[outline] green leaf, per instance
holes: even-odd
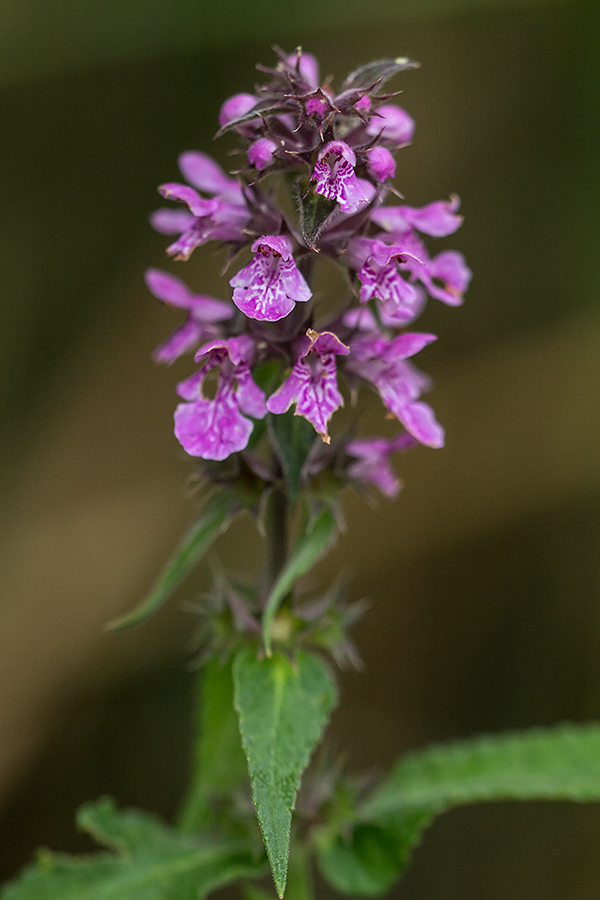
[[[281,653],[259,660],[254,649],[249,647],[239,651],[234,663],[235,704],[239,715],[241,733],[252,782],[253,796],[277,891],[282,898],[286,884],[292,812],[302,773],[336,702],[336,690],[331,673],[323,661],[312,654],[299,652],[293,662]]]
[[[338,835],[319,846],[317,856],[320,870],[326,880],[339,892],[353,895],[372,896],[383,894],[391,887],[407,864],[411,850],[419,840],[422,832],[432,819],[432,813],[419,810],[413,810],[392,826],[384,827],[360,823],[353,828],[348,835]]]
[[[306,527],[275,583],[268,597],[263,617],[263,638],[267,655],[271,654],[271,628],[274,617],[282,601],[292,588],[296,580],[308,571],[325,553],[333,542],[337,532],[337,522],[334,514],[330,508],[324,506],[315,517]]]
[[[435,746],[409,756],[400,761],[361,809],[361,817],[380,821],[392,818],[407,807],[432,807],[440,811],[452,806],[475,802],[499,800],[559,800],[600,801],[600,724],[563,725],[552,728],[482,737],[446,745]]]
[[[233,703],[233,680],[230,662],[224,665],[217,659],[213,659],[203,668],[200,679],[200,710],[199,733],[196,738],[193,771],[188,800],[180,818],[180,827],[186,831],[191,832],[201,829],[212,814],[214,801],[229,799],[237,787],[245,782],[247,768],[240,737],[238,720]]]
[[[269,428],[273,438],[273,443],[282,467],[285,479],[286,491],[291,504],[296,504],[300,487],[301,473],[309,452],[314,444],[316,436],[314,426],[302,417],[297,415],[290,409],[285,414],[269,416]]]
[[[419,63],[400,57],[392,60],[373,61],[358,68],[348,76],[342,86],[342,91],[353,90],[366,90],[376,85],[381,86],[394,75],[401,71],[419,66]]]
[[[219,534],[227,528],[232,512],[230,499],[224,491],[218,491],[211,496],[202,514],[185,534],[148,596],[131,612],[107,624],[107,630],[119,631],[140,623],[154,614],[162,607],[172,593],[194,568]]]
[[[94,836],[99,842],[115,851],[75,857],[42,851],[35,864],[25,869],[17,879],[6,885],[0,894],[1,900],[120,900],[199,900],[216,888],[239,878],[256,877],[262,873],[239,842],[217,843],[186,835],[164,826],[154,817],[131,810],[118,812],[110,799],[104,798],[96,803],[83,807],[78,816],[78,825]]]
[[[344,821],[334,830],[324,829],[318,844],[318,862],[323,875],[336,890],[356,895],[373,896],[386,892],[406,866],[411,852],[425,829],[436,815],[453,806],[475,802],[505,800],[565,800],[588,801],[600,800],[600,725],[568,726],[489,736],[428,748],[401,759],[390,774],[358,809],[354,821]]]

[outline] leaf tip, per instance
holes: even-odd
[[[276,865],[272,859],[272,872],[276,890],[279,900],[283,900],[287,883],[287,859],[284,867],[277,863]]]
[[[127,617],[118,617],[109,621],[102,626],[102,631],[105,633],[113,633],[121,630],[125,628],[127,624]]]

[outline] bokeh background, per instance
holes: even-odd
[[[175,382],[189,372],[189,359],[171,371],[154,367],[148,356],[177,320],[148,295],[141,278],[145,266],[162,264],[216,296],[224,291],[212,253],[197,251],[184,270],[163,258],[165,242],[145,222],[157,203],[156,184],[177,178],[176,155],[184,149],[206,149],[226,164],[227,141],[212,144],[218,107],[230,93],[253,88],[255,61],[272,62],[271,43],[313,51],[337,78],[372,58],[408,54],[423,66],[396,79],[403,104],[418,122],[414,145],[400,154],[396,182],[412,206],[459,193],[466,223],[448,244],[464,251],[476,277],[460,311],[432,303],[421,323],[441,336],[421,362],[437,382],[431,400],[449,436],[445,451],[416,450],[400,461],[405,488],[398,502],[372,509],[356,498],[346,497],[347,532],[321,571],[325,580],[344,567],[352,576],[350,595],[373,600],[355,635],[366,669],[342,678],[342,704],[328,734],[334,748],[347,748],[351,767],[384,766],[406,749],[477,732],[600,717],[600,163],[600,20],[598,3],[496,0],[307,0],[303,2],[166,0],[2,0],[0,8],[0,264],[4,299],[0,340],[0,571],[0,876],[10,877],[40,844],[71,851],[90,846],[72,825],[75,806],[104,792],[172,817],[180,801],[188,767],[194,621],[181,607],[208,584],[204,566],[154,622],[134,631],[106,637],[102,623],[131,607],[150,586],[191,514],[187,491],[192,465],[171,435]],[[399,899],[587,900],[600,892],[600,808],[552,804],[498,805],[454,811],[434,824],[394,896]],[[243,573],[258,549],[250,522],[239,521],[218,548]]]

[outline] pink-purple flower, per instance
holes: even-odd
[[[195,294],[178,278],[158,269],[148,269],[145,274],[146,283],[151,292],[164,303],[186,310],[187,314],[185,322],[164,342],[155,350],[154,357],[159,362],[171,363],[185,353],[197,349],[201,342],[210,337],[216,337],[219,333],[218,324],[232,318],[233,310],[229,304],[204,294]]]
[[[355,173],[356,159],[355,153],[349,145],[342,141],[330,141],[319,151],[311,178],[315,183],[315,192],[338,203],[343,213],[350,214],[357,212],[363,204],[367,204],[370,200]]]
[[[248,93],[239,93],[227,99],[222,105],[219,112],[218,121],[220,126],[223,127],[233,122],[242,117],[255,107],[258,101],[257,97]]]
[[[423,207],[417,208],[406,205],[381,207],[373,211],[371,215],[372,221],[388,232],[395,234],[402,234],[410,229],[414,229],[430,236],[437,237],[447,236],[455,232],[462,225],[463,217],[457,214],[460,204],[458,196],[452,195],[448,201],[437,201]]]
[[[223,460],[233,453],[243,450],[247,446],[254,424],[248,416],[259,419],[264,417],[266,410],[264,393],[253,380],[250,367],[255,355],[254,343],[248,335],[243,335],[226,340],[214,341],[201,348],[196,355],[196,361],[203,362],[200,371],[178,385],[178,394],[185,402],[178,405],[175,412],[175,435],[188,454],[210,460]],[[204,379],[208,372],[218,367],[219,371],[216,393],[213,399],[206,398],[202,390]]]
[[[358,335],[350,344],[351,357],[348,362],[349,370],[372,384],[378,392],[385,406],[404,426],[409,433],[421,443],[436,448],[444,445],[444,431],[435,418],[433,411],[429,405],[419,401],[420,395],[431,387],[430,379],[407,360],[437,338],[432,334],[404,333],[390,340],[378,332],[374,331]]]
[[[346,472],[348,476],[358,482],[374,485],[383,495],[389,498],[396,496],[402,486],[391,465],[390,457],[393,452],[406,450],[418,443],[409,432],[401,432],[395,439],[376,438],[358,439],[350,441],[346,446],[346,453],[355,460],[348,465]]]
[[[269,167],[272,163],[277,146],[276,142],[265,136],[254,141],[248,149],[247,157],[250,165],[254,167],[257,171],[262,171]]]
[[[403,276],[402,269],[410,254],[402,244],[386,244],[378,239],[354,238],[349,247],[348,255],[349,263],[359,270],[358,275],[361,284],[359,298],[361,303],[368,303],[372,298],[379,299],[383,313],[393,318],[399,326],[413,319],[420,310],[420,296],[416,287]],[[422,265],[414,255],[413,259],[417,266]]]
[[[167,253],[177,259],[187,260],[194,249],[210,240],[238,242],[243,239],[243,231],[249,220],[250,213],[239,182],[227,176],[220,166],[206,154],[196,151],[188,151],[179,156],[179,167],[186,180],[195,187],[172,182],[159,186],[159,193],[166,199],[174,200],[187,206],[188,211],[162,208],[151,216],[151,223],[156,230],[165,234],[178,234],[179,238],[167,248]],[[206,199],[198,191],[211,195]]]
[[[297,302],[306,302],[312,297],[312,292],[297,267],[293,256],[291,240],[285,236],[265,235],[254,242],[251,249],[255,256],[251,262],[230,279],[230,285],[234,288],[233,299],[236,306],[247,316],[254,319],[268,321],[276,321],[288,315],[293,309]]]
[[[348,355],[350,349],[331,332],[320,333],[311,330],[301,339],[298,356],[290,374],[277,391],[268,398],[267,403],[268,411],[275,414],[285,413],[294,402],[296,407],[295,414],[302,416],[312,424],[325,443],[329,443],[328,423],[333,413],[343,405],[343,399],[337,385],[336,355]]]
[[[385,147],[379,146],[375,146],[368,151],[368,170],[379,182],[383,182],[395,176],[396,168],[395,160],[390,152]]]
[[[391,104],[379,106],[373,115],[366,129],[368,135],[382,139],[396,146],[405,146],[411,142],[414,134],[415,124],[411,116],[399,107]]]
[[[301,78],[313,89],[319,88],[319,64],[315,56],[312,53],[302,52],[299,47],[297,53],[287,55],[286,62],[297,71]]]

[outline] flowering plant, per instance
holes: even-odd
[[[274,68],[258,67],[264,78],[252,94],[236,94],[221,106],[218,134],[233,132],[242,150],[235,173],[227,173],[204,152],[187,151],[178,158],[183,181],[161,185],[160,196],[178,205],[158,209],[151,218],[156,231],[173,236],[166,253],[186,261],[197,247],[213,241],[225,249],[230,298],[216,298],[195,292],[169,272],[151,268],[145,275],[149,290],[163,303],[185,310],[186,320],[154,353],[165,364],[191,353],[198,368],[176,387],[175,435],[187,454],[202,460],[203,507],[146,601],[112,627],[125,628],[155,613],[239,512],[249,510],[266,542],[262,575],[249,585],[217,569],[212,590],[202,602],[201,703],[190,790],[176,828],[136,811],[119,811],[106,799],[82,808],[78,822],[110,851],[78,859],[46,853],[1,893],[3,900],[66,898],[198,898],[233,881],[253,900],[269,896],[268,867],[280,898],[288,887],[311,898],[313,862],[332,888],[355,895],[380,895],[396,881],[427,824],[451,805],[502,798],[600,799],[600,730],[594,726],[572,726],[478,739],[424,750],[403,759],[378,783],[352,775],[324,756],[300,781],[337,700],[334,666],[357,666],[359,656],[347,632],[363,608],[346,603],[338,585],[307,593],[296,585],[333,543],[342,523],[338,497],[343,487],[394,498],[400,487],[390,458],[417,445],[442,448],[445,432],[423,397],[431,381],[411,360],[437,338],[412,328],[430,297],[450,306],[459,306],[472,276],[461,254],[449,249],[432,255],[427,240],[452,235],[462,223],[457,196],[420,207],[406,205],[393,185],[396,152],[411,142],[415,123],[384,89],[390,78],[416,65],[407,59],[376,61],[350,73],[337,94],[321,77],[315,57],[298,49],[293,55],[278,50]],[[363,434],[359,413],[332,418],[346,402],[353,410],[364,387],[380,397],[383,415],[396,423],[392,437]],[[337,266],[342,287],[337,302],[325,302],[314,286],[314,269],[327,257]]]

